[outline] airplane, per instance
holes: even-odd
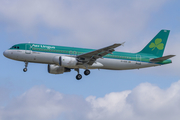
[[[155,66],[159,66],[171,63],[173,62],[168,58],[172,58],[176,55],[171,55],[163,56],[163,54],[166,44],[170,31],[171,30],[162,30],[139,52],[135,53],[119,52],[115,51],[115,47],[116,48],[123,45],[125,43],[120,43],[111,45],[100,49],[94,50],[96,49],[91,49],[71,47],[60,46],[40,44],[30,43],[23,43],[14,45],[9,49],[3,52],[4,56],[10,59],[25,62],[25,68],[22,70],[26,73],[28,65],[29,62],[33,63],[37,63],[48,64],[48,72],[51,74],[62,74],[65,72],[70,72],[73,68],[78,73],[76,77],[77,80],[81,80],[82,76],[79,71],[79,69],[85,69],[84,73],[86,76],[90,74],[90,70],[88,69],[99,69],[118,70],[122,70],[137,69]]]

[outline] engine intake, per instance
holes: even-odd
[[[71,70],[71,69],[60,66],[53,64],[48,64],[48,72],[52,74],[63,74],[65,72],[70,72]]]

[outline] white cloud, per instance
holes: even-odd
[[[26,31],[31,33],[37,34],[37,28],[40,26],[46,26],[49,30],[53,29],[60,31],[64,34],[54,36],[52,34],[50,43],[56,44],[66,42],[77,43],[81,45],[83,44],[88,47],[97,46],[101,46],[114,43],[115,42],[132,41],[136,35],[144,29],[147,24],[150,17],[151,13],[159,9],[168,0],[158,0],[160,1],[152,0],[133,0],[129,1],[119,0],[121,1],[113,0],[98,1],[96,0],[86,1],[76,0],[77,1],[69,0],[21,0],[0,0],[0,7],[1,21],[5,21],[11,30],[14,25],[13,29],[17,30],[17,28],[22,31]]]
[[[67,116],[65,117],[70,118],[77,115],[75,113],[80,114],[77,112],[81,111],[81,115],[82,114],[87,111],[88,108],[84,99],[79,96],[78,97],[73,95],[64,95],[60,93],[53,90],[48,89],[42,86],[38,87],[34,87],[20,96],[16,98],[12,99],[11,103],[10,103],[0,111],[0,120],[8,120],[12,119],[17,120],[33,120],[31,119],[38,120],[49,120],[54,119],[60,117]],[[68,116],[68,114],[71,114],[71,116]],[[83,118],[83,116],[79,117],[82,118]],[[83,105],[85,106],[87,107],[83,107]]]
[[[180,116],[179,111],[180,113],[180,81],[172,84],[168,89],[164,90],[156,86],[149,83],[143,83],[141,84],[131,91],[113,92],[108,94],[101,98],[97,98],[94,96],[90,96],[85,99],[83,97],[75,95],[65,95],[53,90],[47,88],[43,86],[37,86],[32,88],[26,92],[22,95],[13,99],[5,107],[0,109],[0,120],[11,120],[9,119],[18,120],[32,120],[30,119],[39,120],[50,120],[54,119],[54,120],[58,119],[75,120],[83,119],[84,120],[107,120],[111,119],[116,120],[157,120],[161,119],[166,120],[172,119],[174,120],[178,120]]]

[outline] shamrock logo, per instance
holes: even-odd
[[[155,43],[152,42],[149,46],[149,48],[153,48],[152,51],[156,48],[159,50],[163,50],[164,48],[164,44],[160,42],[162,42],[162,39],[158,38],[155,40]]]

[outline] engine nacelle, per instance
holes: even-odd
[[[68,68],[67,68],[53,64],[49,64],[48,67],[48,72],[52,74],[63,74],[64,72],[68,72],[72,71]]]
[[[57,56],[53,58],[54,63],[63,67],[75,67],[76,66],[78,61],[75,59],[77,58],[65,56],[59,56],[61,57]]]

